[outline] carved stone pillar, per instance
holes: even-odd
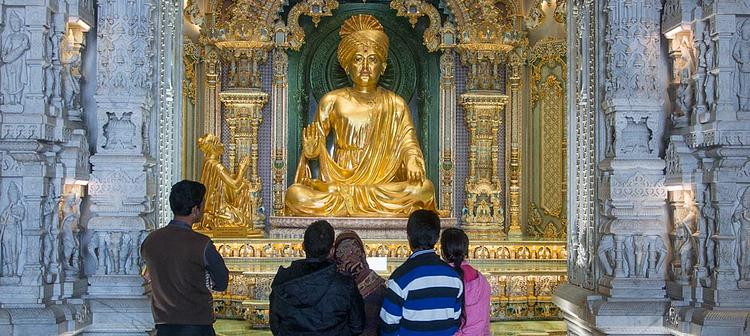
[[[664,128],[661,103],[659,99],[662,94],[658,81],[652,77],[657,73],[659,58],[659,31],[661,1],[645,0],[626,3],[612,0],[605,5],[608,27],[605,38],[607,84],[603,106],[605,114],[607,141],[606,157],[600,164],[602,178],[600,186],[600,197],[605,204],[604,211],[609,215],[599,231],[614,234],[617,242],[616,251],[621,249],[626,265],[621,264],[619,258],[613,276],[604,276],[600,281],[600,291],[611,297],[640,299],[664,297],[664,262],[650,275],[644,265],[647,259],[637,253],[648,253],[648,248],[653,242],[658,247],[665,246],[663,240],[666,236],[666,191],[664,185],[664,160],[659,157],[661,136]],[[667,259],[666,252],[657,247],[657,260]],[[623,41],[631,41],[629,47]]]
[[[509,68],[510,72],[508,88],[510,92],[510,114],[507,118],[508,122],[507,129],[511,140],[505,142],[510,144],[509,153],[507,179],[508,177],[508,197],[509,221],[508,236],[519,238],[522,234],[520,223],[521,207],[521,199],[522,153],[521,154],[522,143],[523,98],[521,92],[523,84],[521,80],[524,62],[524,49],[516,49],[510,57],[510,64]]]
[[[440,185],[440,209],[453,215],[453,202],[455,191],[454,182],[455,168],[455,160],[453,150],[455,141],[456,117],[456,83],[454,75],[455,69],[455,55],[453,50],[449,49],[443,51],[440,60],[441,77],[440,82],[440,131],[442,142],[441,146],[439,175]]]
[[[469,167],[466,185],[466,207],[461,219],[462,226],[470,236],[480,238],[495,238],[505,236],[507,230],[505,225],[504,192],[504,183],[500,181],[499,170],[500,142],[499,133],[504,117],[505,107],[508,102],[508,97],[502,93],[502,81],[500,80],[503,62],[507,59],[507,52],[513,47],[496,41],[497,44],[483,43],[457,45],[462,63],[468,66],[467,92],[460,96],[462,106],[464,110],[469,136]]]
[[[206,56],[203,61],[205,77],[205,91],[203,96],[205,121],[204,119],[204,133],[214,134],[217,135],[221,134],[221,118],[220,103],[218,100],[218,94],[221,89],[220,75],[221,71],[219,55],[218,50],[212,46],[206,46]]]
[[[495,238],[505,236],[504,220],[505,216],[501,203],[503,185],[501,184],[498,174],[499,142],[498,135],[502,122],[503,114],[508,97],[499,93],[477,92],[461,94],[461,103],[465,111],[470,144],[469,153],[469,175],[466,187],[466,207],[467,211],[462,217],[462,226],[469,236],[480,238]]]
[[[154,164],[149,151],[148,141],[150,117],[153,106],[154,38],[156,31],[155,3],[149,0],[116,0],[98,3],[97,48],[97,91],[95,97],[97,105],[97,122],[96,151],[90,160],[93,167],[89,188],[90,196],[89,209],[93,216],[87,224],[92,237],[87,246],[87,257],[96,260],[96,269],[89,279],[90,284],[88,300],[92,314],[93,325],[85,332],[93,334],[115,333],[142,334],[154,327],[148,298],[144,296],[140,271],[141,260],[138,251],[141,242],[151,227],[143,217],[153,211],[153,199],[149,196],[148,185],[154,183],[151,168]],[[131,31],[141,31],[144,33],[130,35]]]
[[[273,76],[271,102],[271,113],[273,117],[271,130],[272,134],[272,150],[271,157],[272,163],[273,188],[272,197],[273,215],[278,216],[283,216],[284,212],[284,201],[286,186],[288,137],[287,138],[288,124],[288,110],[287,105],[288,83],[287,72],[289,60],[286,51],[281,49],[276,49],[273,53]]]
[[[220,93],[220,100],[224,104],[226,113],[225,117],[229,130],[229,155],[230,171],[234,171],[245,157],[250,157],[250,166],[247,177],[254,185],[251,189],[255,193],[253,209],[253,220],[256,228],[264,229],[264,215],[258,211],[262,203],[260,193],[262,187],[258,172],[258,129],[262,119],[261,112],[268,100],[268,94],[255,90],[244,90],[234,89]]]

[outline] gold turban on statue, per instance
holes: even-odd
[[[354,56],[358,46],[368,46],[373,48],[378,57],[382,60],[386,60],[389,45],[389,41],[388,37],[385,33],[383,27],[373,16],[360,14],[352,16],[344,22],[340,30],[339,34],[341,38],[337,51],[337,57],[339,62],[342,66],[349,63]]]

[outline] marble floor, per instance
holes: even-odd
[[[561,336],[566,335],[566,327],[564,321],[515,321],[513,322],[498,322],[492,323],[492,336]],[[247,335],[252,336],[268,336],[272,335],[270,331],[266,330],[252,330],[247,327],[247,323],[243,321],[229,320],[218,320],[214,325],[218,335],[223,336],[243,336]]]

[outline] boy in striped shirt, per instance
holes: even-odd
[[[435,253],[434,246],[438,240],[440,232],[440,220],[436,213],[428,210],[417,210],[410,215],[407,225],[407,237],[413,253],[408,260],[394,271],[388,281],[383,303],[380,313],[380,323],[381,335],[408,335],[453,336],[461,324],[463,293],[463,283],[458,273]]]

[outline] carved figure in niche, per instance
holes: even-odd
[[[737,94],[741,111],[750,111],[750,24],[746,19],[741,25],[738,31],[738,39],[734,47],[732,55],[738,64],[738,71],[739,90]]]
[[[120,268],[120,258],[121,250],[120,252],[121,245],[123,238],[123,232],[112,232],[105,236],[104,240],[106,244],[106,252],[107,257],[106,262],[106,274],[119,274]]]
[[[702,36],[701,38],[696,40],[697,48],[697,67],[696,72],[698,76],[695,83],[698,88],[695,91],[695,103],[694,108],[698,111],[705,109],[705,104],[706,94],[703,85],[705,84],[705,80],[707,76],[707,68],[705,55],[707,52],[707,46]],[[705,29],[703,33],[705,36]]]
[[[680,52],[679,66],[680,70],[680,79],[682,80],[686,75],[681,71],[687,69],[687,78],[694,71],[696,64],[694,52],[689,39],[688,36],[682,36],[680,40],[678,49]]]
[[[734,238],[738,241],[738,263],[740,270],[740,280],[746,281],[750,281],[750,187],[746,187],[742,193],[739,204],[732,217],[732,221],[739,229]]]
[[[106,112],[108,120],[106,124],[103,127],[103,135],[106,139],[103,148],[108,149],[131,149],[137,147],[133,143],[133,139],[136,135],[136,126],[131,120],[132,112],[125,112],[118,118],[114,112]]]
[[[2,267],[1,277],[13,277],[18,275],[18,264],[22,240],[22,223],[25,217],[26,209],[21,198],[21,193],[19,187],[15,182],[11,182],[8,191],[8,204],[0,214],[0,248]]]
[[[206,185],[206,194],[202,220],[195,228],[208,230],[220,227],[241,227],[252,228],[252,208],[253,202],[251,193],[257,189],[247,178],[247,174],[251,161],[249,156],[245,156],[241,161],[236,172],[232,173],[222,164],[221,157],[224,151],[224,147],[219,138],[211,134],[206,134],[198,140],[199,149],[204,153],[204,161],[200,181]]]
[[[627,125],[622,131],[622,140],[624,143],[622,146],[622,153],[650,153],[651,151],[649,143],[651,139],[652,131],[648,128],[647,123],[648,117],[641,117],[639,121],[635,121],[633,117],[626,117]]]
[[[678,117],[688,115],[689,111],[691,111],[693,94],[692,86],[692,82],[688,68],[681,69],[680,83],[677,89],[677,100],[676,104],[678,108],[675,112],[675,116]]]
[[[135,251],[135,245],[133,240],[131,234],[127,233],[122,233],[122,240],[120,248],[119,265],[118,274],[134,274],[134,266],[138,266],[134,263]]]
[[[660,236],[656,235],[648,236],[647,235],[648,251],[649,256],[648,261],[648,270],[647,277],[650,278],[657,277],[663,272],[668,250],[663,240]]]
[[[62,84],[63,97],[65,104],[68,109],[75,110],[80,108],[80,80],[82,76],[80,72],[81,61],[79,53],[74,53],[63,65],[61,80]]]
[[[701,211],[703,225],[702,229],[705,229],[705,241],[705,265],[709,274],[711,273],[716,265],[715,252],[715,242],[712,238],[715,231],[715,209],[711,206],[710,189],[708,186],[704,192],[704,200]]]
[[[679,225],[676,229],[675,243],[676,243],[674,247],[677,251],[680,268],[680,273],[672,271],[679,280],[684,281],[688,280],[693,266],[694,242],[692,234],[694,233],[690,228],[695,217],[694,211],[692,211],[681,220]]]
[[[614,253],[615,247],[615,243],[614,238],[612,234],[606,234],[601,237],[597,251],[598,256],[600,262],[604,269],[605,274],[609,276],[613,276],[613,272],[614,270],[612,260],[613,256],[610,254]]]
[[[103,275],[107,273],[107,251],[106,232],[95,232],[92,236],[87,248],[90,255],[91,256],[96,258],[97,267],[96,268],[95,274],[99,275]]]
[[[0,81],[2,84],[1,89],[4,99],[4,104],[11,105],[17,105],[21,104],[22,94],[28,79],[25,57],[26,51],[30,49],[30,40],[26,33],[21,31],[23,24],[21,17],[15,12],[11,12],[8,19],[8,24],[5,31],[11,31],[5,38],[0,55],[1,64],[0,65]]]
[[[706,70],[706,75],[704,78],[704,83],[703,88],[706,108],[706,112],[711,110],[716,97],[715,88],[715,77],[711,72],[715,65],[714,62],[714,56],[715,48],[708,27],[705,27],[703,34],[703,41],[706,49],[704,55]],[[700,118],[700,122],[704,123],[708,121],[709,114],[706,114]]]
[[[59,198],[56,194],[54,185],[51,185],[49,194],[44,202],[42,211],[44,227],[43,252],[42,262],[45,269],[45,283],[52,283],[56,280],[58,273],[58,268],[59,250],[57,241],[59,237],[59,221],[60,217],[59,206]]]
[[[314,121],[302,130],[302,152],[294,182],[287,190],[285,201],[287,213],[292,215],[361,216],[377,217],[388,216],[394,217],[405,216],[418,209],[436,210],[434,185],[425,175],[424,155],[421,151],[407,103],[395,93],[378,86],[378,81],[385,71],[388,48],[388,38],[382,26],[372,15],[355,15],[346,20],[340,30],[341,39],[337,53],[339,61],[353,81],[354,85],[329,92],[322,97]],[[308,163],[317,159],[320,169],[319,178],[314,178]],[[332,153],[325,149],[327,135],[334,136],[334,148]]]
[[[78,238],[80,213],[79,208],[81,200],[77,195],[73,193],[65,196],[62,211],[63,219],[60,230],[60,239],[62,254],[62,266],[66,276],[74,275],[79,269],[78,261],[79,251],[79,243]]]
[[[55,100],[59,99],[61,95],[60,68],[59,66],[60,54],[60,47],[61,33],[55,33],[49,32],[47,40],[47,53],[50,64],[45,68],[45,91],[49,97]]]
[[[627,271],[626,276],[629,277],[636,277],[637,262],[640,258],[638,255],[640,254],[639,250],[639,246],[636,246],[636,240],[633,234],[625,237],[623,244],[623,268]]]

